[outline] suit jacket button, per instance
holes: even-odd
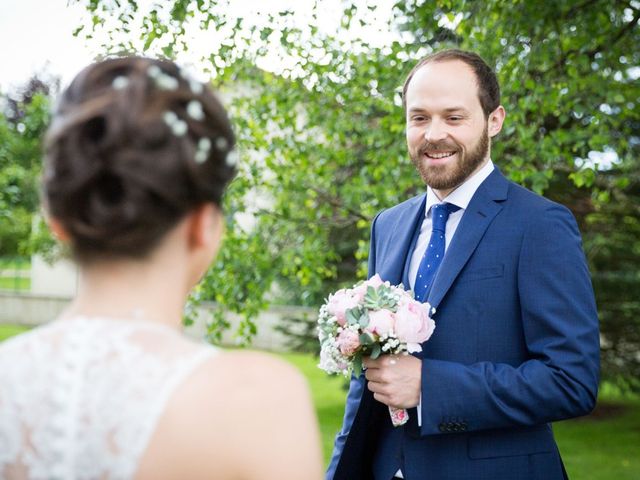
[[[461,431],[466,431],[467,429],[467,423],[465,422],[461,422]]]
[[[440,423],[438,427],[440,432],[446,432],[446,426],[444,422],[443,422],[441,423]]]

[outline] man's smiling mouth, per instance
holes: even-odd
[[[449,151],[451,152],[431,152],[433,153],[425,152],[426,156],[433,159],[441,159],[449,157],[455,154],[457,152],[453,151]]]

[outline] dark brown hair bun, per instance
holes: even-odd
[[[48,210],[70,233],[74,253],[81,261],[101,257],[144,257],[182,217],[196,206],[208,202],[220,205],[225,188],[235,174],[235,138],[225,110],[210,89],[188,77],[173,62],[139,57],[124,57],[102,61],[91,65],[79,73],[62,95],[53,117],[45,142],[44,196]]]

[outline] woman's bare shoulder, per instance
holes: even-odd
[[[279,464],[291,453],[291,449],[300,448],[299,455],[311,464],[309,472],[314,470],[314,463],[321,464],[316,420],[306,380],[293,366],[270,354],[245,351],[230,351],[217,354],[197,368],[171,399],[161,423],[165,426],[166,437],[175,445],[186,445],[182,460],[174,459],[173,464],[186,463],[195,467],[197,461],[201,471],[189,471],[189,478],[197,478],[209,468],[216,468],[220,479],[225,477],[225,471],[232,477],[241,474],[247,478],[254,478],[248,470],[250,461],[259,466],[264,479],[271,468],[274,478],[289,478],[289,474],[302,467],[293,465],[285,469]],[[316,478],[314,473],[305,478]]]

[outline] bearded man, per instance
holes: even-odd
[[[426,187],[427,192],[380,213],[373,221],[368,275],[380,274],[381,279],[412,288],[417,299],[435,306],[436,329],[419,356],[385,356],[365,360],[365,374],[352,378],[342,425],[327,474],[327,480],[390,479],[423,480],[549,480],[567,478],[549,423],[586,414],[595,406],[599,375],[599,330],[594,295],[575,219],[568,209],[508,181],[491,161],[491,140],[500,132],[505,118],[497,77],[481,57],[469,51],[445,50],[422,59],[409,74],[403,89],[408,151]],[[391,425],[388,406],[409,409],[409,423],[398,428]]]

